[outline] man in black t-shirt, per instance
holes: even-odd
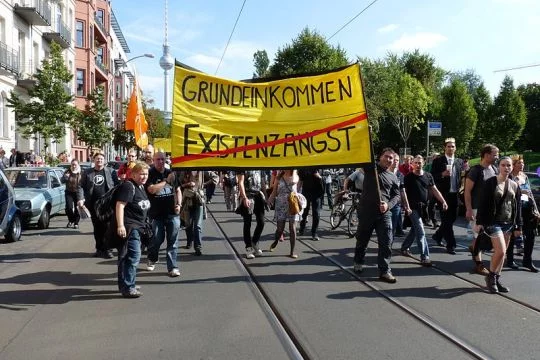
[[[310,209],[312,209],[312,217],[311,236],[312,240],[317,241],[319,240],[317,233],[320,216],[320,210],[322,203],[324,192],[324,185],[322,177],[320,173],[317,169],[303,169],[299,171],[300,183],[298,187],[301,188],[301,192],[307,200],[307,204],[302,213],[302,219],[300,223],[299,235],[303,235]]]
[[[107,224],[100,221],[96,216],[94,205],[97,199],[103,196],[107,191],[111,189],[119,183],[116,173],[112,168],[105,167],[104,156],[102,153],[96,153],[93,158],[94,163],[94,167],[86,170],[81,179],[80,185],[84,193],[84,199],[78,201],[78,206],[84,206],[90,211],[94,232],[95,245],[96,251],[94,257],[103,257],[109,259],[113,257],[112,251],[108,249],[105,243],[105,235]]]
[[[166,260],[168,273],[172,278],[181,275],[177,265],[177,240],[180,224],[180,220],[179,216],[182,197],[181,188],[176,180],[175,175],[170,169],[165,168],[166,155],[162,152],[156,152],[153,156],[154,165],[149,171],[148,179],[145,185],[151,205],[149,216],[153,226],[154,236],[152,241],[148,248],[148,255],[147,270],[152,272],[155,268],[155,264],[158,260],[158,255],[160,247],[166,238],[167,242],[166,253]]]
[[[410,216],[411,224],[411,229],[401,246],[401,253],[405,256],[410,256],[411,253],[409,249],[415,239],[417,240],[417,244],[420,251],[421,261],[422,266],[431,266],[432,264],[429,258],[429,249],[426,238],[422,219],[424,214],[427,210],[428,197],[430,192],[442,205],[443,212],[447,210],[448,206],[445,200],[435,185],[433,176],[429,173],[423,171],[424,161],[422,156],[418,155],[412,160],[413,167],[413,171],[408,173],[404,179],[404,184],[406,195],[404,198],[405,204],[405,213]]]

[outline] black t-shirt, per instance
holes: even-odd
[[[423,175],[417,175],[410,171],[404,178],[404,183],[405,189],[407,196],[408,201],[411,209],[420,210],[421,204],[426,205],[428,200],[429,189],[434,185],[434,179],[431,173],[427,172],[424,172]]]
[[[109,190],[107,186],[105,175],[105,169],[100,169],[102,170],[94,170],[92,200],[93,204],[99,198],[100,198]]]
[[[175,189],[178,187],[173,182],[173,185],[166,184],[164,188],[159,192],[155,194],[151,194],[147,192],[151,205],[152,205],[149,214],[150,218],[161,218],[166,217],[169,215],[175,214]],[[170,169],[164,169],[163,173],[161,173],[153,167],[149,171],[148,179],[145,185],[145,190],[151,185],[157,184],[167,179],[168,175],[172,172]]]
[[[121,184],[119,188],[115,191],[116,197],[116,201],[126,202],[124,210],[124,226],[127,228],[134,228],[139,229],[144,227],[148,211],[151,205],[143,186],[137,186],[131,179]]]
[[[302,192],[304,195],[315,196],[321,196],[324,192],[324,186],[322,177],[317,177],[318,169],[303,169],[299,171],[299,177],[302,182]]]
[[[474,182],[474,186],[471,192],[471,203],[473,209],[478,209],[481,193],[484,187],[485,181],[494,176],[498,175],[498,170],[495,166],[491,165],[485,168],[480,165],[474,165],[467,174],[467,178]]]

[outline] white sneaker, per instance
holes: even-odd
[[[254,254],[257,257],[264,255],[263,254],[262,250],[257,246],[253,246]]]
[[[154,271],[155,267],[155,263],[149,260],[148,259],[147,266],[147,271]]]
[[[173,268],[172,270],[168,272],[168,275],[171,277],[177,277],[181,275],[181,274],[178,268]]]
[[[247,259],[251,259],[255,258],[254,249],[252,247],[248,247],[247,249],[246,247],[246,257]]]

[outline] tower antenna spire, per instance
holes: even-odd
[[[163,54],[160,60],[160,66],[164,71],[164,101],[163,108],[164,120],[169,125],[172,119],[172,114],[169,109],[169,71],[173,68],[174,64],[174,60],[170,53],[168,42],[168,2],[169,1],[165,0],[164,15],[164,35]]]

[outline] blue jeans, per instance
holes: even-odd
[[[429,249],[425,234],[424,228],[420,212],[417,210],[412,210],[412,212],[409,216],[411,221],[411,229],[402,244],[401,251],[409,249],[415,238],[420,252],[421,259],[425,259],[429,258]]]
[[[403,233],[402,222],[402,213],[401,204],[397,204],[391,209],[390,210],[392,219],[392,223],[393,233],[394,235],[397,231],[399,233]]]
[[[201,243],[202,237],[202,230],[203,214],[204,210],[202,205],[200,206],[193,206],[189,211],[191,223],[185,228],[187,240],[187,245],[191,245],[193,243],[195,249],[201,249],[202,245]]]
[[[130,290],[135,288],[137,266],[138,266],[141,256],[141,250],[140,235],[138,230],[133,229],[130,233],[126,241],[118,253],[118,286],[121,293],[128,293]]]
[[[166,237],[167,241],[166,254],[167,270],[170,271],[174,268],[177,268],[177,246],[178,232],[180,224],[180,220],[178,215],[171,214],[166,217],[152,219],[152,224],[154,235],[151,243],[148,248],[148,259],[153,262],[157,262],[159,250]]]
[[[376,232],[378,241],[378,267],[381,274],[387,273],[391,272],[390,266],[391,256],[391,247],[393,238],[392,229],[391,212],[389,211],[383,214],[376,215],[376,217],[372,214],[368,214],[360,210],[358,211],[359,221],[356,237],[356,245],[354,258],[354,262],[363,265],[367,247],[374,228]]]

